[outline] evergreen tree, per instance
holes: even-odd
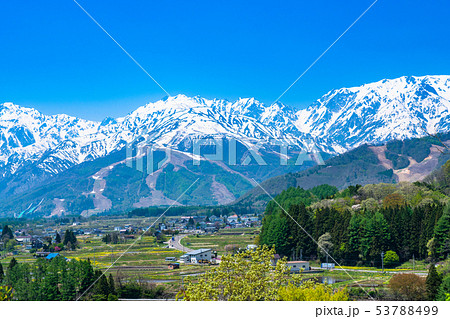
[[[3,281],[5,275],[4,272],[2,264],[0,262],[0,286]]]
[[[363,216],[359,214],[354,214],[351,218],[349,223],[348,230],[348,244],[346,249],[347,257],[350,261],[354,263],[360,259],[361,243],[361,233],[363,226]]]
[[[69,248],[70,249],[76,249],[77,245],[77,240],[76,236],[72,230],[67,229],[64,235],[63,244]]]
[[[439,286],[438,293],[436,297],[436,300],[441,301],[448,301],[448,297],[450,293],[450,275],[446,275],[443,279],[441,285]]]
[[[59,233],[57,231],[55,239],[55,243],[57,244],[61,243],[61,237]]]
[[[410,253],[417,258],[426,258],[426,239],[424,239],[424,209],[421,207],[417,207],[412,210],[410,225],[411,225],[409,235],[408,233],[409,241]]]
[[[277,215],[274,221],[274,224],[271,235],[277,253],[283,256],[289,256],[291,252],[291,247],[290,243],[288,239],[289,235],[289,230],[287,221],[284,217],[277,214]]]
[[[434,235],[435,241],[436,256],[442,259],[446,258],[449,252],[446,243],[450,233],[450,205],[448,205],[445,210],[445,211],[441,217],[438,221],[435,227]]]
[[[61,300],[61,295],[59,289],[59,281],[60,283],[59,272],[60,270],[58,266],[58,261],[61,260],[64,262],[63,258],[55,258],[50,261],[48,266],[46,270],[45,276],[42,282],[42,291],[43,291],[42,295],[44,300],[50,301]]]
[[[2,241],[6,242],[11,239],[15,238],[14,237],[13,233],[11,229],[8,225],[5,225],[2,231],[1,237]]]
[[[13,257],[10,262],[8,266],[8,270],[10,271],[11,270],[16,266],[18,265],[18,264],[17,260]]]
[[[426,282],[426,287],[427,297],[429,301],[435,300],[440,286],[442,282],[442,278],[441,277],[438,273],[433,263],[429,268],[428,277],[427,275]]]
[[[96,270],[95,273],[95,277],[98,278],[98,279],[93,289],[93,298],[96,300],[107,300],[108,296],[110,292],[110,286],[108,282],[108,280],[105,274],[103,274],[101,270]]]
[[[291,233],[293,238],[292,242],[294,243],[293,248],[296,255],[298,256],[301,252],[303,256],[310,257],[315,254],[315,244],[312,238],[308,234],[313,234],[313,222],[312,213],[306,209],[305,204],[301,204],[297,205],[291,205],[289,212],[293,218],[295,218],[297,223],[293,223]]]
[[[112,275],[113,274],[110,274],[108,279],[109,289],[109,294],[113,294],[114,295],[116,294],[115,283],[114,279]]]
[[[68,301],[69,301],[73,300],[76,294],[74,278],[72,273],[66,268],[68,267],[63,267],[61,273],[61,300]]]

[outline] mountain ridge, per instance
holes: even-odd
[[[223,164],[230,169],[220,168],[211,161],[214,173],[203,186],[205,191],[214,187],[214,198],[231,198],[240,194],[250,186],[244,181],[254,178],[260,182],[269,177],[307,168],[312,165],[285,167],[275,163],[285,156],[278,151],[280,141],[290,145],[287,161],[293,162],[300,152],[311,152],[312,145],[325,157],[338,155],[365,144],[380,145],[395,139],[408,139],[426,135],[426,131],[432,133],[450,131],[450,76],[406,77],[375,82],[352,88],[343,88],[330,91],[306,109],[300,109],[280,103],[266,105],[253,98],[240,98],[235,101],[178,95],[147,104],[119,118],[106,118],[101,121],[90,121],[63,114],[45,115],[35,109],[22,107],[9,103],[0,104],[0,201],[40,186],[47,180],[83,163],[88,163],[123,150],[127,146],[145,142],[161,149],[172,149],[180,152],[172,172],[164,171],[163,175],[172,177],[180,172],[192,177],[196,174],[206,174],[211,168],[197,168],[185,165],[183,161],[192,160],[193,143],[197,139],[207,139],[236,140],[240,146],[240,159],[245,159],[251,148],[257,145],[256,153],[270,158],[269,163],[272,167]],[[239,179],[243,188],[237,189],[230,183],[230,175]],[[406,154],[393,159],[404,163]],[[149,186],[150,193],[160,191]],[[224,194],[218,194],[217,190],[223,190]],[[223,142],[227,147],[232,143]]]

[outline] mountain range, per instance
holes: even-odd
[[[100,122],[86,120],[62,114],[48,116],[34,109],[7,103],[0,104],[0,206],[4,215],[21,214],[59,215],[65,213],[82,213],[88,215],[107,210],[123,211],[135,207],[172,204],[226,204],[234,201],[254,186],[253,178],[259,182],[278,175],[302,170],[315,165],[314,156],[298,165],[292,165],[299,153],[306,152],[318,154],[325,159],[341,154],[366,144],[381,145],[394,139],[401,140],[450,131],[450,76],[434,76],[414,77],[410,76],[367,84],[359,87],[332,90],[304,110],[279,103],[266,105],[252,98],[242,98],[232,102],[220,99],[209,99],[179,95],[142,106],[122,118],[107,118]],[[131,145],[133,149],[144,141],[160,152],[155,157],[162,159],[167,148],[172,150],[170,158],[161,168],[157,165],[146,170],[134,163],[125,160],[129,153],[124,150]],[[197,139],[213,139],[222,141],[224,162],[204,155],[217,151],[217,146],[201,145],[200,165],[193,164],[193,148]],[[199,184],[182,200],[175,202],[185,185],[200,176]],[[286,155],[280,150],[280,142],[290,145]],[[236,150],[236,160],[229,162],[232,145]],[[65,191],[58,191],[50,186],[56,181]],[[132,156],[145,158],[148,165],[148,156],[136,153]],[[259,155],[266,165],[256,163]],[[290,165],[282,165],[283,157]],[[69,183],[75,183],[68,191]]]

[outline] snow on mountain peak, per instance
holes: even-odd
[[[331,153],[341,153],[364,143],[381,143],[391,139],[424,136],[423,126],[429,133],[450,131],[450,76],[406,76],[395,79],[387,79],[357,87],[345,88],[330,91],[303,111],[280,103],[266,105],[253,98],[240,98],[235,101],[220,99],[206,99],[199,96],[191,97],[181,94],[144,105],[125,116],[117,119],[107,118],[101,122],[89,121],[66,115],[44,115],[32,108],[26,108],[9,103],[0,104],[0,174],[6,176],[13,173],[26,163],[40,161],[41,168],[53,173],[82,162],[104,156],[123,147],[124,142],[130,142],[143,134],[149,134],[158,145],[173,147],[187,139],[203,137],[232,137],[242,141],[280,139],[292,141],[302,148],[309,137],[313,137],[321,150]],[[43,155],[53,160],[42,160]]]

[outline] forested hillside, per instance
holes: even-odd
[[[291,188],[283,192],[267,205],[262,229],[259,240],[262,245],[275,246],[278,253],[287,256],[295,255],[307,259],[323,258],[327,255],[318,248],[317,241],[340,263],[346,264],[377,265],[381,264],[381,253],[390,251],[390,255],[394,257],[394,263],[408,260],[412,258],[421,259],[437,260],[446,258],[450,251],[450,199],[448,195],[450,172],[450,160],[440,170],[428,178],[426,182],[391,184],[375,184],[351,186],[341,191],[326,185],[307,190],[300,188]],[[316,189],[328,190],[318,197]]]

